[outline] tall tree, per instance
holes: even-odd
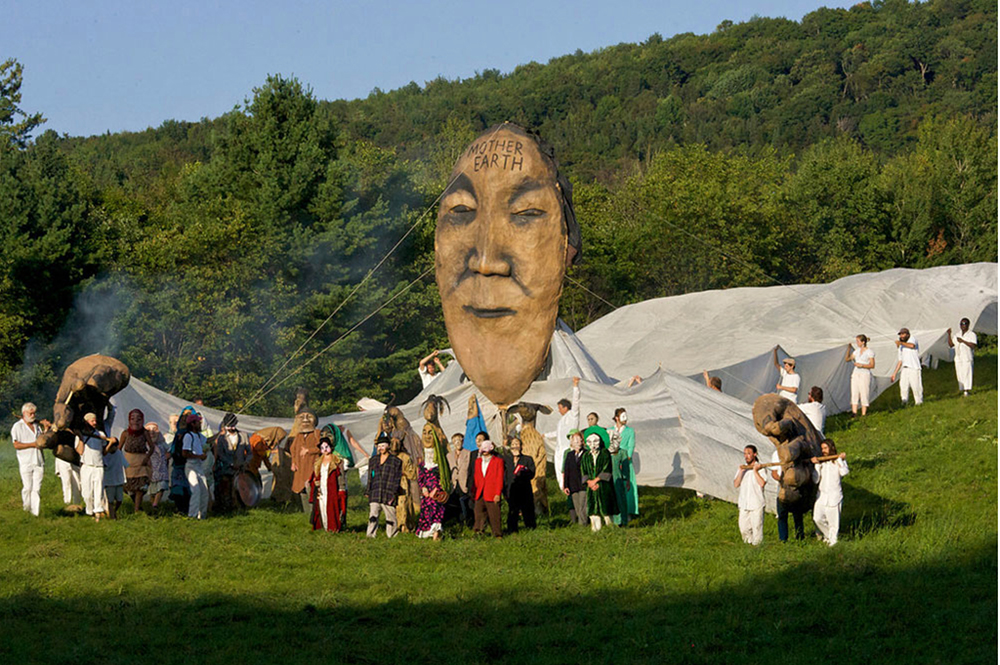
[[[29,115],[20,108],[21,98],[21,87],[23,79],[23,66],[16,59],[10,58],[0,64],[0,146],[11,146],[24,149],[30,139],[31,132],[45,121],[41,113],[37,113]]]

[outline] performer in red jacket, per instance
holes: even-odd
[[[504,479],[504,459],[493,455],[494,447],[492,442],[487,438],[480,443],[478,458],[472,461],[475,466],[473,474],[474,482],[474,533],[481,533],[485,525],[485,521],[488,516],[493,536],[497,538],[502,537],[500,509],[499,503],[503,489]]]
[[[346,481],[342,467],[342,459],[333,452],[331,438],[324,435],[319,444],[321,456],[315,463],[313,472],[308,483],[310,498],[313,508],[311,522],[314,530],[341,531],[346,525]]]

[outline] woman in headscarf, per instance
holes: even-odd
[[[123,431],[119,438],[121,448],[127,463],[125,470],[125,491],[131,496],[134,506],[134,512],[140,512],[144,495],[151,481],[152,471],[150,460],[154,450],[154,444],[152,434],[145,429],[144,413],[138,409],[133,409],[128,415],[128,428]]]
[[[587,451],[581,456],[581,475],[587,487],[587,509],[590,520],[592,531],[599,531],[604,524],[612,525],[611,516],[617,512],[612,482],[613,478],[611,457],[605,446],[607,439],[607,430],[602,430],[604,437],[600,436],[600,432],[594,431],[587,435],[586,440]]]
[[[153,451],[150,459],[151,473],[151,479],[148,492],[151,496],[153,509],[158,508],[163,495],[169,489],[169,455],[167,443],[163,435],[160,431],[157,423],[151,422],[145,426],[152,438]]]
[[[451,482],[450,467],[447,454],[447,442],[445,434],[439,423],[439,415],[442,408],[450,408],[448,402],[442,397],[431,394],[423,404],[423,415],[426,421],[422,433],[423,461],[419,466],[417,482],[421,493],[420,513],[417,525],[417,536],[421,538],[430,537],[439,541]]]
[[[343,517],[346,511],[346,484],[342,466],[343,459],[333,452],[333,441],[328,435],[322,434],[319,444],[319,456],[314,465],[312,474],[309,480],[309,499],[313,508],[310,521],[314,530],[324,530],[332,532],[341,531],[344,525]]]

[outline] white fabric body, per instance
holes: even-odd
[[[839,505],[843,499],[841,478],[849,474],[849,469],[846,460],[842,459],[825,461],[815,466],[819,478],[818,494],[815,505],[832,506]]]
[[[739,495],[737,503],[738,507],[742,510],[752,510],[763,509],[765,502],[763,489],[756,480],[756,473],[751,469],[746,470],[738,469],[734,480],[743,474],[739,490]],[[767,469],[760,469],[759,473],[761,478],[765,480],[765,485],[768,477]]]
[[[863,349],[855,348],[851,355],[853,362],[863,365],[866,365],[875,358],[875,354],[870,348],[866,347]],[[863,376],[869,380],[873,371],[869,368],[853,366],[852,376]]]
[[[954,345],[954,359],[956,363],[962,361],[972,363],[974,355],[973,349],[966,345],[959,342],[959,339],[963,339],[968,342],[974,344],[978,344],[978,339],[976,334],[971,329],[963,334],[960,330],[957,334],[953,331],[952,335]]]
[[[824,542],[831,546],[835,545],[838,540],[842,503],[838,503],[832,506],[828,505],[822,505],[817,501],[813,511],[813,519],[823,538]]]
[[[209,495],[207,479],[205,473],[202,460],[194,458],[188,458],[185,463],[185,474],[191,493],[189,506],[188,517],[202,519],[207,518]]]
[[[798,405],[800,409],[807,417],[820,434],[824,436],[824,430],[827,411],[823,403],[813,401],[804,403]]]
[[[923,404],[922,370],[919,366],[915,368],[904,367],[899,370],[899,383],[902,403],[907,403],[909,398],[909,394],[912,390],[915,404]]]
[[[791,374],[782,368],[780,374],[779,384],[788,388],[796,388],[795,392],[788,390],[779,390],[777,394],[791,401],[796,402],[799,388],[801,383],[801,376],[797,373]]]
[[[852,374],[851,379],[851,394],[850,401],[852,405],[860,405],[866,407],[870,405],[870,399],[871,377],[870,372],[866,375]]]
[[[769,467],[770,471],[777,474],[778,478],[778,483],[780,480],[783,475],[783,469],[779,465],[774,467]],[[772,454],[770,459],[770,463],[776,464],[780,463],[780,459],[777,449]],[[773,476],[770,477],[773,479]]]
[[[81,466],[81,488],[86,509],[86,514],[91,515],[105,512],[104,499],[104,469],[103,465],[97,465],[85,464]]]
[[[69,505],[75,505],[80,504],[82,500],[80,468],[56,457],[55,462],[55,474],[60,477],[62,487],[64,504]]]
[[[571,393],[573,375],[582,377],[580,410],[595,411],[609,422],[616,407],[625,407],[643,448],[632,457],[638,485],[688,488],[735,504],[738,494],[732,484],[731,469],[743,462],[743,447],[751,443],[766,452],[774,448],[753,426],[750,405],[759,395],[775,391],[776,376],[772,360],[775,343],[797,359],[801,385],[821,385],[829,414],[850,410],[850,364],[844,362],[845,344],[861,332],[872,338],[870,347],[881,358],[893,358],[895,333],[905,324],[921,339],[921,353],[950,359],[946,330],[963,317],[969,317],[980,334],[996,334],[997,264],[983,263],[918,270],[900,269],[852,276],[826,284],[724,289],[651,300],[618,308],[575,334],[560,321],[553,335],[547,367],[521,399],[549,406],[553,413],[538,416],[537,427],[540,432],[556,432],[560,418],[555,403]],[[431,386],[400,407],[418,433],[423,428],[422,403],[433,391],[455,405],[464,405],[470,396],[477,396],[492,440],[502,440],[499,410],[466,378],[460,364],[452,360]],[[133,378],[126,388],[111,399],[119,410],[141,409],[150,421],[166,422],[170,413],[178,412],[189,403]],[[320,427],[331,422],[347,427],[364,446],[372,444],[381,412],[358,411],[320,417]],[[292,420],[237,414],[247,432],[275,425],[290,430]],[[440,417],[445,432],[465,432],[465,408],[456,408]],[[891,385],[889,378],[895,363],[877,364],[871,398]],[[724,379],[726,395],[707,389],[701,375],[704,368]],[[198,409],[212,426],[218,426],[226,412],[208,407]],[[767,511],[774,510],[774,482],[766,487]],[[626,389],[624,380],[636,374],[644,378],[642,384]],[[550,460],[560,441],[546,439]],[[361,454],[354,461],[362,472],[368,461]],[[270,474],[263,470],[265,488],[269,488]]]
[[[962,361],[956,360],[954,364],[955,365],[956,377],[959,385],[959,389],[963,391],[968,391],[972,389],[973,383],[973,362],[969,361]]]
[[[762,504],[758,509],[739,509],[739,528],[743,541],[748,544],[755,546],[761,544],[763,537],[764,507]]]

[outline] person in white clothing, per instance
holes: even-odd
[[[60,478],[62,486],[64,504],[67,510],[74,512],[79,512],[82,508],[81,475],[81,466],[75,465],[58,458],[55,458],[55,473]]]
[[[763,539],[764,489],[766,482],[766,473],[761,470],[756,447],[748,444],[744,449],[745,465],[739,467],[733,482],[735,488],[739,489],[738,507],[739,511],[739,527],[743,541],[756,547]]]
[[[850,472],[843,452],[835,459],[821,462],[815,456],[811,460],[814,465],[814,478],[818,484],[818,493],[813,512],[813,519],[824,541],[830,546],[837,544],[843,498],[841,478]],[[839,455],[832,440],[827,439],[821,445],[822,456],[826,457]]]
[[[566,452],[570,447],[569,435],[572,430],[579,429],[580,405],[580,390],[579,385],[580,377],[573,377],[573,386],[571,399],[562,398],[556,405],[560,415],[556,431],[546,433],[545,437],[553,440],[555,474],[561,490],[564,490],[563,468]]]
[[[973,356],[978,343],[977,335],[969,329],[971,321],[967,318],[963,318],[960,322],[960,334],[954,336],[950,327],[948,331],[948,345],[954,349],[954,363],[959,389],[966,397],[972,388],[973,380]]]
[[[865,335],[861,334],[855,337],[856,348],[849,343],[844,361],[853,363],[854,368],[851,377],[851,402],[852,414],[857,415],[859,403],[862,417],[866,415],[869,404],[870,389],[872,372],[875,366],[875,353],[867,347],[868,339]]]
[[[187,417],[187,432],[183,434],[182,453],[185,460],[185,474],[191,493],[189,505],[188,516],[192,518],[206,519],[208,510],[209,492],[206,472],[204,463],[207,457],[205,436],[201,432],[202,417],[195,413],[190,413]]]
[[[439,351],[435,350],[430,354],[419,361],[418,368],[418,373],[421,379],[422,384],[422,388],[427,388],[440,372],[443,372],[445,368],[439,358]]]
[[[42,451],[36,445],[36,441],[41,429],[35,421],[37,408],[33,403],[28,402],[22,405],[21,412],[21,417],[13,426],[11,430],[11,439],[16,452],[22,483],[22,508],[37,517],[40,512],[40,491],[44,470],[44,459]]]
[[[811,423],[817,430],[822,437],[823,435],[827,413],[826,407],[823,403],[824,394],[822,388],[813,385],[810,389],[807,402],[799,405],[800,410],[804,413]]]
[[[81,457],[81,488],[86,509],[86,514],[93,516],[98,523],[105,512],[104,485],[104,457],[106,452],[113,443],[117,443],[115,439],[110,439],[102,432],[95,429],[90,423],[96,423],[96,414],[89,413],[83,416],[86,424],[77,438],[75,444],[76,451]]]
[[[794,358],[786,357],[779,365],[778,356],[778,348],[776,345],[773,350],[773,364],[779,371],[780,375],[779,380],[776,385],[777,394],[796,403],[798,391],[801,383],[801,376],[795,372],[796,362]]]
[[[894,342],[897,347],[898,361],[891,376],[891,381],[895,382],[898,374],[902,404],[907,405],[911,390],[916,406],[923,403],[922,371],[919,353],[919,345],[916,338],[912,336],[907,328],[901,328],[898,334],[899,338]]]

